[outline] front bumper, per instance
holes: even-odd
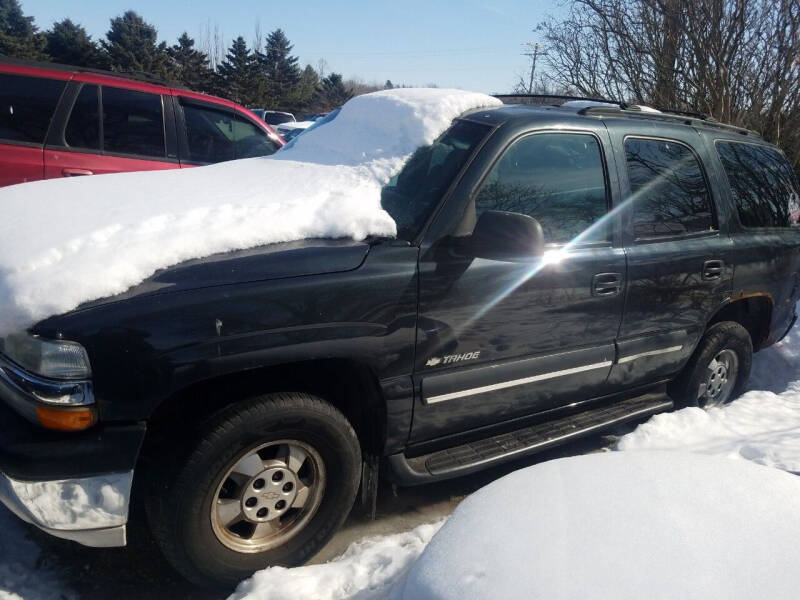
[[[20,481],[0,472],[0,501],[19,517],[53,536],[70,540],[92,547],[113,547],[126,545],[126,530],[133,471],[81,478],[46,481]]]
[[[79,406],[94,403],[91,382],[60,383],[42,379],[19,368],[0,356],[0,501],[19,517],[52,535],[96,547],[124,546],[134,468],[146,430],[145,423],[102,423],[82,432],[63,432],[47,430],[36,424],[35,407],[42,404]]]

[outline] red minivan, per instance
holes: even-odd
[[[249,110],[230,101],[184,89],[120,74],[45,63],[34,63],[4,58],[0,61],[0,186],[44,179],[119,172],[179,168],[272,154],[284,144],[278,135]]]

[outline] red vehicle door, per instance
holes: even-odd
[[[38,180],[44,178],[43,163],[43,144],[55,110],[66,84],[65,79],[52,79],[15,73],[0,73],[0,186]]]
[[[155,170],[179,168],[176,152],[168,150],[168,133],[174,138],[173,120],[165,109],[165,98],[161,94],[92,83],[74,83],[74,99],[67,118],[63,120],[63,130],[50,136],[44,152],[45,178],[55,178],[121,172]]]

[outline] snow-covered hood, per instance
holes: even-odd
[[[69,311],[86,302],[122,293],[161,269],[193,259],[275,243],[314,238],[347,238],[359,241],[370,235],[394,236],[396,224],[380,206],[380,190],[418,147],[432,143],[457,116],[471,109],[499,105],[499,101],[486,95],[455,90],[425,89],[398,89],[360,96],[345,104],[336,119],[301,136],[293,146],[269,157],[235,161],[196,169],[108,175],[97,177],[52,180],[11,186],[0,192],[0,334],[29,327],[41,319]]]
[[[271,244],[253,249],[233,251],[198,259],[194,259],[160,270],[140,283],[117,295],[99,299],[85,303],[79,308],[87,308],[149,294],[185,291],[213,286],[226,285],[344,272],[356,269],[363,263],[369,251],[369,244],[351,239],[307,239],[288,242]]]

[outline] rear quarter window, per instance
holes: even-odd
[[[44,141],[53,114],[66,84],[63,80],[52,79],[0,73],[0,140],[21,143],[41,145]]]
[[[786,158],[776,148],[748,143],[717,140],[715,145],[729,182],[732,198],[742,226],[752,228],[791,228],[800,226],[800,202],[796,177]]]

